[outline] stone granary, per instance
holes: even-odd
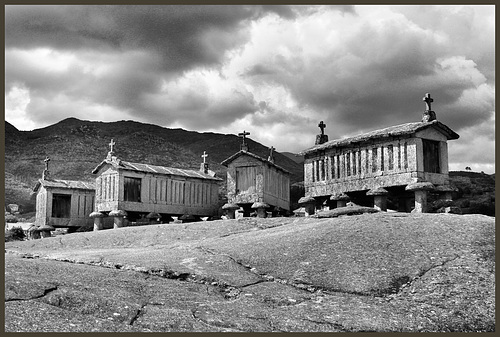
[[[95,187],[93,182],[76,181],[53,179],[50,175],[48,167],[50,159],[46,157],[45,162],[45,168],[41,178],[34,187],[33,192],[37,193],[36,200],[36,215],[35,226],[38,228],[68,228],[68,232],[73,231],[83,226],[92,226],[92,219],[88,219],[88,214],[94,209]]]
[[[387,210],[387,198],[391,199],[391,206],[400,211],[426,212],[427,192],[432,190],[450,199],[450,191],[448,171],[448,153],[447,140],[459,139],[459,135],[437,120],[435,112],[431,110],[432,99],[427,93],[424,99],[427,105],[421,122],[408,123],[366,133],[357,136],[329,141],[324,141],[323,130],[327,126],[320,122],[321,134],[317,138],[316,145],[301,152],[305,157],[304,169],[305,181],[305,196],[301,203],[312,212],[326,201],[332,208],[350,198],[353,202],[370,206],[383,210]]]
[[[250,213],[257,212],[258,217],[266,217],[268,212],[275,214],[284,214],[290,210],[290,172],[279,166],[274,163],[274,148],[271,146],[269,157],[265,159],[253,153],[249,152],[245,137],[250,134],[245,131],[238,135],[244,138],[241,146],[241,150],[225,160],[221,164],[228,167],[227,174],[227,193],[228,203],[223,206],[223,210],[226,210],[229,218],[234,218],[236,210],[242,208],[243,216],[249,216]]]
[[[112,139],[107,157],[91,172],[96,175],[96,210],[89,216],[95,219],[94,224],[95,231],[101,229],[112,221],[115,228],[133,224],[142,219],[150,219],[150,223],[165,222],[171,221],[173,216],[191,215],[197,217],[207,217],[217,215],[218,211],[219,183],[223,180],[215,176],[215,172],[209,171],[207,163],[202,163],[200,171],[174,168],[138,163],[133,163],[121,160],[114,155],[113,148],[115,144]],[[207,155],[203,156],[204,162]]]

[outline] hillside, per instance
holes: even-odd
[[[308,218],[251,218],[182,224],[156,225],[71,234],[38,240],[6,243],[5,298],[5,331],[71,331],[75,332],[106,331],[213,331],[314,332],[367,331],[380,332],[495,331],[495,218],[480,215],[378,213],[322,219]]]
[[[198,170],[201,162],[201,156],[205,150],[209,155],[207,159],[211,169],[225,179],[226,168],[219,164],[240,149],[241,139],[236,135],[226,135],[214,133],[201,133],[179,129],[169,129],[154,125],[130,121],[122,121],[109,123],[84,121],[72,117],[50,126],[32,131],[20,131],[5,121],[5,169],[8,182],[6,189],[6,203],[20,203],[26,208],[33,208],[33,202],[30,198],[30,189],[22,186],[33,186],[40,177],[44,167],[43,159],[48,155],[51,159],[49,167],[52,175],[60,179],[77,180],[91,180],[96,178],[90,173],[106,156],[109,149],[108,144],[112,138],[115,142],[115,152],[118,157],[131,162],[142,162],[164,166],[188,168]],[[275,151],[275,163],[292,172],[291,183],[303,180],[303,166]],[[248,138],[249,150],[267,159],[270,144],[263,145]]]
[[[452,206],[459,208],[463,214],[482,214],[491,216],[495,216],[495,175],[490,175],[483,173],[464,171],[452,171],[449,175],[451,184],[456,187],[458,191],[454,193]]]
[[[296,154],[289,152],[282,152],[282,154],[286,156],[290,159],[294,161],[299,164],[303,165],[304,163],[304,157],[305,156]]]

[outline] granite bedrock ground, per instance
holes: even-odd
[[[379,213],[325,218],[250,218],[181,224],[167,224],[78,233],[30,241],[5,243],[5,331],[60,331],[64,332],[123,331],[292,331],[303,332],[328,331],[495,331],[495,218],[482,215]]]

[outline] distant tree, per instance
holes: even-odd
[[[5,242],[12,241],[20,241],[24,239],[25,238],[25,234],[22,228],[20,227],[12,227],[12,228],[5,232]]]

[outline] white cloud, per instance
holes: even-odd
[[[27,106],[30,102],[30,94],[28,89],[21,87],[13,86],[6,95],[5,100],[5,120],[9,121],[13,125],[20,130],[30,130],[35,129],[38,125],[31,121],[26,111]]]
[[[490,174],[495,172],[495,133],[494,129],[495,121],[495,116],[493,112],[489,119],[480,124],[462,129],[459,133],[460,137],[458,140],[450,141],[448,146],[449,148],[450,170],[465,170],[465,167],[470,167],[475,171],[483,171]]]

